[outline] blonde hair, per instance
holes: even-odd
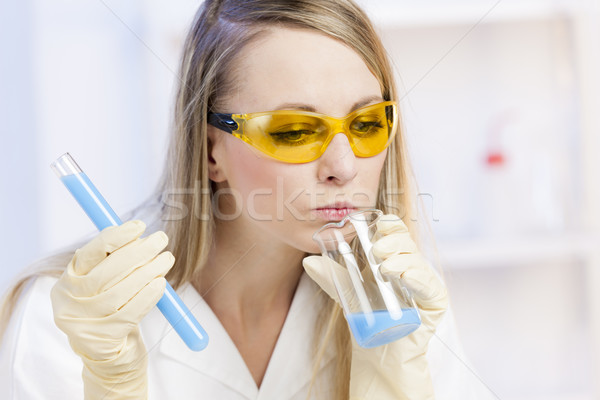
[[[170,239],[169,249],[178,261],[167,277],[175,288],[191,280],[205,264],[214,239],[215,225],[212,207],[213,187],[208,176],[208,161],[209,147],[206,118],[208,111],[217,108],[231,86],[236,57],[243,47],[274,25],[287,26],[316,30],[342,42],[357,52],[380,83],[382,96],[386,100],[397,100],[393,73],[387,55],[379,38],[365,13],[351,0],[206,0],[198,11],[185,41],[175,105],[173,133],[163,174],[151,201],[156,202],[160,197],[162,226]],[[389,149],[381,177],[377,205],[383,212],[400,215],[415,237],[415,213],[410,202],[414,192],[412,172],[408,158],[403,132],[399,132]],[[313,379],[314,384],[325,349],[333,343],[336,355],[334,381],[335,399],[347,399],[349,395],[351,344],[347,325],[337,305],[322,293],[321,299],[325,305],[318,318]],[[72,252],[67,252],[60,256],[45,260],[45,264],[52,267],[23,278],[13,286],[5,300],[0,330],[5,328],[17,298],[28,278],[42,273],[57,275],[64,269]],[[175,215],[166,205],[174,200],[176,196],[183,213]],[[194,196],[189,195],[189,188],[194,188]]]

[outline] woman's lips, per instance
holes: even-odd
[[[333,207],[327,207],[323,208],[314,209],[313,211],[318,219],[329,221],[339,221],[347,215],[353,212],[357,211],[357,209],[352,207],[339,207],[341,208]]]

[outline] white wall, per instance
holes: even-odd
[[[36,132],[38,125],[35,117],[34,100],[36,94],[32,80],[33,72],[32,23],[31,19],[32,5],[30,1],[0,2],[0,49],[1,53],[0,72],[0,137],[2,141],[0,148],[0,219],[2,226],[0,237],[0,252],[2,256],[0,287],[21,265],[29,260],[30,254],[39,251],[41,239],[37,232],[39,228],[38,221],[41,214],[39,201],[41,192],[38,182],[36,162],[39,147]]]
[[[2,192],[0,214],[3,225],[0,251],[3,255],[0,280],[0,288],[23,266],[94,231],[94,227],[50,169],[49,164],[65,152],[70,152],[119,215],[123,214],[149,195],[162,168],[181,39],[199,2],[182,2],[176,7],[141,1],[125,2],[19,1],[2,2],[0,14],[0,51],[2,55],[0,126],[2,138]]]

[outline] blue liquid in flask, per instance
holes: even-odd
[[[352,313],[347,315],[346,318],[354,337],[359,345],[364,348],[372,348],[389,343],[405,336],[413,332],[420,326],[421,322],[418,312],[415,308],[402,308],[402,317],[399,319],[392,319],[388,310],[377,310],[372,313],[372,322],[370,325],[366,313]]]

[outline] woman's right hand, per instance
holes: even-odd
[[[140,239],[146,225],[140,221],[130,221],[118,226],[105,228],[100,234],[76,252],[64,273],[53,288],[51,294],[55,323],[68,336],[71,347],[82,358],[84,366],[83,373],[85,399],[147,399],[147,367],[146,350],[138,328],[139,322],[156,304],[164,293],[166,282],[164,277],[174,263],[174,257],[169,251],[161,251],[167,246],[168,238],[164,232],[160,231]]]

